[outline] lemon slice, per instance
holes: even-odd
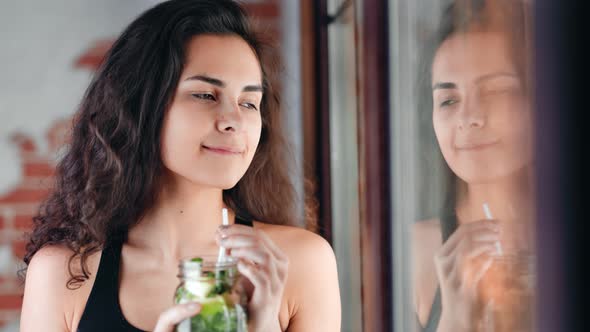
[[[215,286],[215,284],[214,280],[209,281],[209,280],[205,281],[189,281],[185,282],[185,286],[186,290],[198,298],[204,298],[212,291]]]

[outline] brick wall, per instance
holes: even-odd
[[[53,175],[58,153],[65,142],[71,121],[68,117],[54,120],[52,125],[44,136],[46,146],[40,148],[34,139],[15,130],[9,134],[10,142],[19,149],[18,155],[23,179],[14,188],[0,195],[0,331],[18,331],[18,319],[22,302],[23,283],[17,278],[16,272],[23,267],[22,258],[24,254],[25,235],[30,229],[32,217],[36,212],[40,203],[48,194],[53,183]],[[278,0],[263,0],[261,1],[246,1],[245,5],[249,13],[253,15],[261,29],[275,36],[277,42],[280,35],[280,9]],[[97,40],[89,46],[87,51],[72,61],[72,67],[81,70],[94,70],[112,41],[109,36],[105,38]]]
[[[47,133],[46,138],[49,148],[42,153],[31,139],[19,134],[13,135],[12,142],[18,146],[23,178],[21,182],[10,191],[0,197],[0,325],[17,319],[22,301],[22,281],[17,278],[16,271],[24,266],[21,261],[24,254],[25,233],[30,230],[31,220],[37,209],[40,201],[47,196],[52,184],[56,153],[63,142],[69,121],[60,121],[56,119],[55,125]]]

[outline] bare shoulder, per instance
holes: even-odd
[[[439,219],[430,219],[419,221],[414,223],[412,227],[413,235],[413,245],[419,248],[438,248],[442,243],[441,228]]]
[[[56,283],[55,286],[59,288],[67,288],[66,286],[71,277],[70,270],[75,274],[81,273],[80,260],[76,258],[72,259],[74,252],[65,246],[57,245],[50,245],[42,248],[34,254],[28,266],[26,274],[26,282],[32,282],[39,277],[48,282]],[[90,255],[86,261],[90,274],[96,271],[100,257],[100,251]],[[84,283],[80,284],[83,288]]]
[[[255,222],[255,228],[263,231],[288,255],[290,259],[304,259],[308,264],[312,260],[330,260],[334,258],[334,254],[330,245],[324,238],[317,234],[299,227],[270,224]],[[291,263],[297,263],[292,261]]]
[[[35,275],[37,271],[50,272],[50,276],[58,277],[62,274],[57,272],[66,268],[73,252],[64,246],[51,245],[49,246],[45,246],[35,253],[31,260],[27,270],[27,279],[31,277],[31,273]]]
[[[76,275],[81,273],[80,259],[72,259],[74,253],[65,246],[51,245],[42,248],[33,256],[27,268],[21,319],[21,331],[58,330],[75,330],[73,323],[83,310],[93,282],[93,278],[98,267],[100,252],[94,253],[88,257],[87,264],[90,278],[76,287],[68,287],[68,283],[71,279],[70,271]]]
[[[284,296],[288,309],[288,330],[293,332],[316,331],[340,331],[341,311],[337,267],[335,256],[331,246],[323,237],[307,230],[300,228],[259,223],[255,223],[255,228],[267,234],[271,239],[285,254],[289,260],[289,266],[287,280],[285,287]]]
[[[440,221],[437,219],[432,219],[415,222],[413,225],[412,230],[412,252],[415,272],[417,277],[426,272],[431,272],[433,267],[433,259],[436,252],[442,245],[442,241],[440,225]]]

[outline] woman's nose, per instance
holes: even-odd
[[[216,124],[217,130],[221,132],[235,132],[241,129],[241,121],[239,105],[237,103],[227,102],[220,106],[219,112],[217,113]]]
[[[463,130],[480,128],[484,126],[486,121],[484,111],[482,105],[479,105],[476,98],[470,98],[463,103],[463,106],[459,113],[458,125],[460,129],[465,129]]]

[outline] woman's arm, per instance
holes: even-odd
[[[289,279],[291,279],[290,292],[293,296],[294,310],[288,328],[288,332],[339,332],[341,325],[341,305],[336,262],[333,250],[322,237],[306,231],[301,234],[300,250],[292,254],[294,257],[290,259]]]
[[[39,331],[56,332],[70,331],[72,307],[72,292],[65,287],[69,279],[68,262],[71,252],[67,249],[54,246],[49,246],[43,248],[36,253],[29,264],[26,276],[23,305],[21,313],[20,332],[35,332]]]

